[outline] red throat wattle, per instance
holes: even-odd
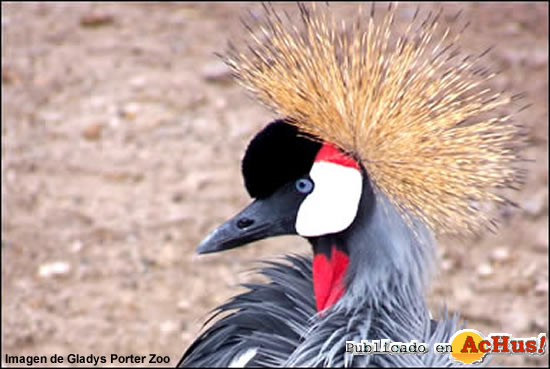
[[[345,291],[344,278],[349,262],[349,258],[346,253],[332,246],[329,258],[323,253],[316,254],[313,259],[313,279],[314,291],[316,302],[317,311],[319,312],[331,306],[338,301]]]

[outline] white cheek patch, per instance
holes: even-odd
[[[329,162],[321,161],[313,164],[310,175],[314,183],[314,190],[304,200],[298,210],[295,227],[298,234],[305,237],[311,237],[340,232],[350,226],[356,216],[362,190],[362,175],[357,169]]]

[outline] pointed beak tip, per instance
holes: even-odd
[[[205,240],[199,244],[195,251],[194,256],[197,257],[200,255],[202,255],[210,253],[217,251],[217,249],[214,244],[213,244],[209,242],[204,242],[208,240]]]
[[[195,251],[196,256],[214,252],[219,251],[219,241],[216,237],[219,233],[218,229],[216,229],[200,242]]]
[[[196,251],[191,255],[191,261],[194,263],[202,262],[204,260],[201,260],[202,258],[203,253],[198,250],[194,250]]]

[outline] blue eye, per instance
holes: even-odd
[[[303,178],[296,180],[296,188],[300,193],[307,194],[311,193],[313,189],[314,185],[312,181],[308,179]]]

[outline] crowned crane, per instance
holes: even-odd
[[[496,224],[484,204],[506,205],[509,201],[499,192],[502,187],[514,187],[522,180],[520,149],[523,143],[520,129],[508,115],[499,115],[500,109],[509,105],[514,98],[493,90],[488,82],[495,75],[479,66],[483,56],[462,56],[456,47],[461,33],[454,34],[448,26],[441,30],[440,14],[429,14],[421,20],[417,13],[402,34],[394,24],[395,7],[390,6],[381,20],[360,10],[351,28],[336,23],[329,9],[299,4],[300,25],[267,6],[255,29],[246,24],[251,40],[242,50],[232,45],[224,59],[240,83],[282,118],[270,123],[251,140],[242,162],[243,181],[254,202],[208,235],[198,247],[198,254],[218,252],[277,235],[299,235],[311,243],[314,257],[287,256],[285,261],[268,263],[260,271],[269,282],[244,285],[249,289],[216,309],[215,320],[185,352],[178,366],[448,366],[456,364],[448,355],[427,354],[407,355],[352,355],[346,352],[346,341],[389,339],[395,342],[447,343],[458,328],[457,317],[443,313],[439,320],[432,320],[425,297],[435,258],[435,236],[442,234],[465,235]]]

